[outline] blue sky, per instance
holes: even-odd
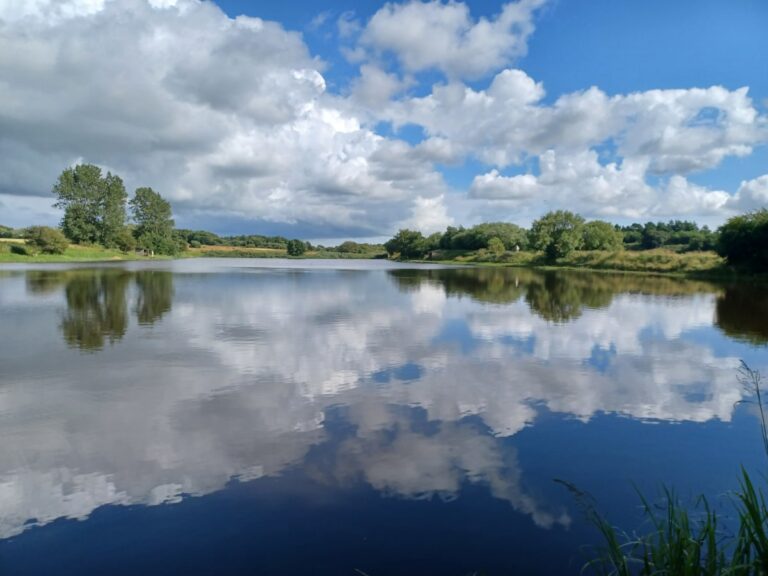
[[[15,55],[0,65],[0,224],[55,223],[60,216],[50,205],[50,188],[63,167],[89,161],[123,176],[129,189],[150,184],[172,201],[178,225],[212,229],[221,233],[274,233],[307,238],[379,238],[406,226],[429,232],[449,226],[501,219],[525,225],[549,209],[563,208],[617,222],[686,218],[716,226],[732,215],[768,204],[768,34],[768,4],[757,0],[612,2],[607,0],[520,0],[516,2],[268,2],[172,0],[0,0],[0,53]]]

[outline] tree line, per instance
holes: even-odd
[[[596,250],[609,251],[666,248],[680,252],[701,251],[715,251],[727,259],[727,263],[759,271],[768,271],[768,208],[752,212],[732,218],[715,231],[690,221],[678,220],[621,226],[600,220],[587,221],[580,215],[564,210],[551,211],[533,222],[529,230],[511,223],[501,222],[483,223],[469,228],[449,226],[444,232],[425,236],[419,231],[402,229],[384,245],[390,257],[406,259],[421,259],[436,252],[444,254],[449,251],[486,251],[499,256],[508,251],[541,251],[547,260],[554,261],[578,250]]]
[[[127,252],[138,248],[149,252],[172,255],[186,249],[186,245],[174,232],[171,204],[150,187],[141,187],[136,189],[130,202],[122,178],[109,172],[104,175],[100,167],[90,164],[81,164],[63,171],[52,189],[58,200],[53,206],[65,210],[60,226],[61,232],[70,241],[77,244],[96,244],[109,248],[117,248]],[[128,218],[128,208],[131,215],[131,224]]]
[[[171,204],[150,187],[138,187],[130,201],[122,178],[110,172],[104,173],[100,167],[90,164],[82,164],[63,170],[52,189],[56,198],[55,207],[63,209],[64,214],[58,229],[45,226],[33,226],[20,230],[15,230],[6,226],[0,226],[0,238],[26,238],[26,245],[15,247],[27,254],[33,254],[38,251],[51,254],[63,254],[70,243],[84,245],[96,245],[128,252],[139,249],[152,253],[172,255],[187,249],[187,242],[175,232]]]

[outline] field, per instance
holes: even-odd
[[[638,272],[676,274],[726,275],[732,272],[725,266],[725,260],[713,252],[693,252],[681,253],[665,249],[655,249],[643,251],[577,251],[554,262],[547,262],[541,253],[529,252],[509,252],[499,255],[494,255],[486,251],[467,252],[455,251],[443,251],[435,253],[430,261],[507,266],[530,266],[574,268],[596,270],[610,270],[626,272]]]
[[[25,241],[16,239],[2,239],[0,243],[0,263],[46,263],[69,262],[111,261],[142,260],[148,258],[132,253],[125,253],[115,249],[108,249],[98,246],[91,246],[71,245],[62,255],[42,254],[30,255],[14,252],[14,246],[23,247]],[[155,258],[164,259],[160,256]]]
[[[284,249],[245,247],[227,246],[204,246],[199,248],[191,248],[180,256],[185,258],[204,257],[258,258],[286,258],[290,257]],[[383,254],[375,253],[343,253],[330,250],[321,250],[323,251],[311,250],[295,258],[326,259],[369,259],[383,256]]]

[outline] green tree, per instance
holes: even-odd
[[[174,222],[172,218],[171,205],[158,193],[147,186],[136,190],[134,197],[130,202],[131,209],[136,226],[134,233],[139,247],[143,249],[163,254],[174,254],[179,251],[179,247],[174,237]]]
[[[549,212],[539,219],[533,222],[529,235],[531,244],[534,249],[543,251],[550,261],[567,255],[573,251],[580,249],[583,244],[583,233],[584,219],[579,215],[566,211],[559,210]]]
[[[0,238],[13,238],[14,236],[14,229],[6,226],[0,225]]]
[[[488,250],[495,255],[499,256],[505,252],[505,247],[504,243],[499,237],[494,237],[489,240],[488,245]]]
[[[136,249],[137,243],[131,227],[125,226],[118,232],[115,240],[115,244],[117,248],[124,252],[131,252]]]
[[[641,247],[645,249],[654,249],[664,246],[670,239],[671,233],[667,225],[661,222],[654,224],[652,221],[645,224],[642,235],[641,243]]]
[[[717,250],[720,255],[725,257],[730,264],[744,266],[756,271],[768,271],[768,209],[764,208],[759,210],[731,218],[718,230],[719,234]]]
[[[623,249],[623,234],[608,222],[596,220],[585,224],[583,228],[583,250],[599,250],[615,251]]]
[[[506,250],[514,250],[517,245],[520,249],[527,248],[527,235],[524,229],[514,224],[505,222],[493,222],[479,224],[470,229],[477,239],[476,243],[483,244],[479,247],[486,247],[490,249],[490,240],[495,237],[501,240]]]
[[[110,173],[103,177],[101,169],[97,166],[88,163],[66,169],[62,172],[53,188],[53,192],[57,197],[54,207],[64,209],[64,216],[61,223],[62,230],[67,238],[77,243],[100,243],[106,246],[114,246],[117,236],[125,223],[125,204],[127,196],[122,180],[117,176]]]
[[[58,230],[44,226],[34,226],[27,229],[25,235],[27,241],[27,245],[30,245],[44,253],[49,254],[63,254],[69,245],[67,238]]]
[[[296,257],[303,255],[306,251],[306,243],[298,239],[294,239],[287,242],[286,248],[288,255]]]
[[[421,232],[405,229],[401,229],[393,238],[386,242],[384,246],[389,255],[399,254],[401,258],[421,258],[427,250],[425,239]]]
[[[122,180],[119,176],[107,173],[102,182],[99,200],[100,226],[100,233],[99,242],[106,247],[118,247],[118,238],[124,229],[126,221],[126,209],[127,193]]]

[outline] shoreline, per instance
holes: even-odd
[[[731,268],[712,253],[705,253],[712,261],[712,266],[693,269],[665,269],[641,262],[641,257],[629,257],[630,265],[626,267],[597,266],[570,261],[555,263],[544,262],[539,255],[528,253],[517,253],[503,261],[476,260],[476,255],[467,255],[458,259],[404,259],[398,261],[419,264],[435,264],[445,266],[488,268],[522,268],[543,271],[582,271],[596,273],[646,275],[717,281],[768,281],[768,274],[744,272]],[[97,249],[93,247],[71,247],[68,254],[58,255],[41,254],[36,256],[0,253],[0,269],[6,264],[91,264],[145,261],[163,261],[205,258],[223,258],[266,259],[283,258],[293,260],[335,259],[342,260],[367,260],[384,259],[374,255],[333,253],[325,253],[291,256],[284,254],[251,252],[246,255],[240,250],[233,250],[231,255],[224,251],[219,254],[213,254],[209,251],[186,252],[174,257],[164,256],[152,257],[121,253],[115,250]],[[686,254],[670,253],[665,255],[684,261],[690,257]],[[610,257],[612,253],[602,253],[604,259]],[[630,266],[632,258],[635,258],[634,267]],[[576,253],[583,258],[585,253]],[[81,257],[77,251],[84,252]]]

